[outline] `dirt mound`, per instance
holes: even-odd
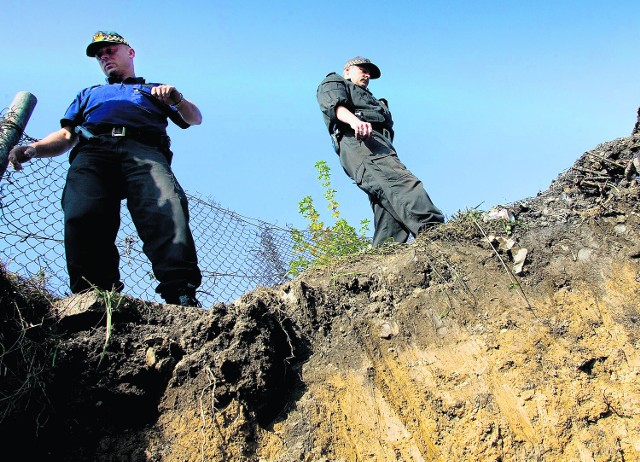
[[[483,460],[640,460],[640,329],[638,166],[632,161],[640,146],[640,135],[605,143],[586,153],[537,197],[496,208],[496,215],[467,211],[408,245],[394,246],[311,271],[281,287],[259,289],[228,305],[220,304],[206,310],[157,305],[105,295],[60,301],[40,324],[28,319],[33,311],[10,283],[1,294],[5,327],[15,321],[17,312],[41,332],[32,341],[42,347],[32,355],[43,366],[38,387],[29,387],[31,400],[13,400],[0,425],[6,448],[28,439],[18,447],[27,459],[86,460],[176,461]],[[4,371],[18,368],[6,352],[2,357]],[[10,388],[0,385],[4,397],[10,396]],[[16,307],[9,315],[4,306]]]

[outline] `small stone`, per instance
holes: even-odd
[[[75,294],[68,298],[54,302],[53,307],[54,311],[61,317],[72,316],[80,314],[97,309],[102,309],[102,299],[96,291],[90,291],[85,293]]]
[[[151,367],[153,367],[156,363],[156,354],[155,349],[151,347],[147,349],[145,357],[147,365]]]
[[[379,337],[385,339],[389,339],[399,333],[399,327],[396,322],[390,321],[392,322],[383,322],[380,326]]]
[[[584,261],[588,260],[592,257],[594,250],[589,248],[583,248],[578,251],[577,260],[580,261]]]
[[[389,324],[388,323],[384,323],[381,327],[380,333],[379,334],[380,338],[386,339],[390,339],[392,337],[391,328]]]
[[[521,248],[515,247],[511,249],[514,266],[513,265],[513,270],[516,275],[520,275],[523,271],[523,266],[525,262],[528,251],[526,248]]]
[[[627,230],[627,229],[626,225],[622,224],[615,225],[613,229],[616,234],[625,234]]]

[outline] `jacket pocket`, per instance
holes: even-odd
[[[366,122],[373,123],[384,123],[386,120],[384,115],[379,112],[375,110],[360,109],[355,112],[356,117],[357,116],[362,120]]]

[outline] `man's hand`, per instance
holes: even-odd
[[[170,105],[177,105],[181,103],[183,99],[182,93],[179,92],[174,86],[168,85],[159,85],[151,88],[151,94],[159,100],[164,103]]]
[[[372,132],[372,127],[371,123],[362,121],[358,119],[356,123],[355,121],[349,126],[354,130],[356,138],[359,139],[364,140],[369,138]]]
[[[23,146],[16,146],[9,152],[8,161],[15,170],[22,170],[22,163],[30,161],[33,157],[42,158],[54,157],[63,153],[74,147],[78,141],[78,136],[74,131],[73,126],[65,126],[59,130],[51,133],[44,138],[29,145]]]
[[[372,127],[371,123],[360,120],[357,116],[344,106],[336,106],[336,117],[341,121],[348,124],[354,131],[356,139],[363,140],[369,138],[372,132]]]
[[[183,97],[182,93],[177,90],[174,86],[168,85],[159,85],[151,88],[151,93],[155,98],[164,103],[175,107],[184,121],[191,125],[199,125],[202,121],[202,115],[196,105]]]
[[[12,149],[9,154],[8,157],[9,164],[16,170],[18,171],[23,170],[22,163],[30,161],[33,158],[37,156],[37,151],[35,147],[28,145],[26,146],[17,146]]]

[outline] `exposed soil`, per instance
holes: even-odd
[[[406,245],[397,245],[308,272],[281,287],[258,289],[233,303],[201,309],[159,305],[127,298],[110,300],[96,294],[52,303],[29,282],[5,274],[0,280],[2,366],[0,430],[3,451],[21,454],[21,460],[110,461],[473,461],[625,461],[640,460],[640,265],[638,187],[633,159],[640,146],[640,134],[603,144],[583,155],[541,195],[502,207],[513,215],[513,220],[493,219],[476,211],[467,211]]]

